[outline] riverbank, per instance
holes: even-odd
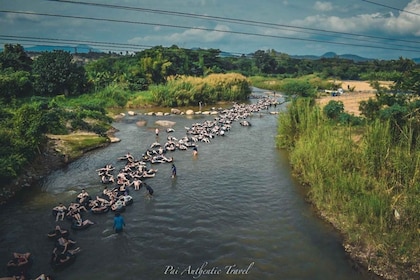
[[[308,188],[308,199],[322,218],[333,226],[342,236],[344,249],[359,268],[365,271],[369,271],[384,279],[419,279],[420,271],[419,259],[417,210],[415,201],[418,196],[414,180],[417,168],[415,162],[411,163],[418,154],[407,154],[405,151],[391,145],[380,146],[381,141],[388,143],[390,135],[384,125],[355,129],[331,125],[329,121],[323,122],[317,111],[297,102],[289,111],[294,112],[293,118],[284,117],[280,119],[279,125],[281,141],[291,147],[290,160],[295,176]],[[316,101],[322,107],[331,100],[342,101],[346,112],[359,115],[358,106],[359,101],[375,97],[373,92],[359,92],[355,93],[347,93],[341,96],[324,96]],[[364,141],[354,141],[363,137]],[[409,170],[404,166],[412,166]]]
[[[61,168],[83,156],[85,153],[95,149],[104,147],[115,140],[113,136],[115,131],[113,128],[108,131],[107,136],[101,136],[93,133],[82,131],[76,132],[66,135],[46,135],[46,140],[41,152],[36,156],[34,160],[25,167],[25,171],[17,178],[10,183],[2,186],[0,194],[0,205],[5,203],[10,199],[18,192],[29,187],[46,176],[50,173]]]

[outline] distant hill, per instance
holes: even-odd
[[[66,51],[74,54],[76,52],[81,54],[86,53],[92,52],[99,53],[103,53],[103,51],[92,47],[88,45],[81,44],[76,46],[60,46],[38,45],[30,47],[25,47],[25,51],[30,52],[36,53],[49,51],[60,50]],[[320,56],[314,55],[290,55],[291,58],[299,59],[303,59],[316,60],[324,58],[332,58],[336,57],[344,59],[352,60],[356,62],[370,61],[376,59],[363,57],[357,55],[349,54],[343,54],[339,55],[334,52],[328,52]],[[241,55],[228,52],[221,51],[220,54],[221,57],[237,57]],[[420,57],[419,58],[415,58],[411,59],[417,64],[420,64]],[[253,55],[253,53],[245,54],[249,57]],[[4,51],[1,47],[0,51]],[[198,48],[192,48],[195,49],[200,49]]]
[[[25,47],[25,51],[30,52],[50,52],[56,50],[61,50],[72,53],[80,53],[99,52],[103,52],[88,45],[67,46],[59,46],[39,45],[35,45],[37,46],[29,47]]]
[[[350,54],[345,54],[339,55],[334,52],[327,52],[321,56],[309,55],[294,55],[290,56],[293,58],[300,59],[308,59],[315,60],[325,58],[333,58],[337,57],[343,59],[347,59],[352,60],[356,62],[375,60],[371,58],[367,58],[356,55]]]

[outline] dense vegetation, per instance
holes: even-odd
[[[279,117],[279,132],[277,144],[290,150],[290,159],[295,173],[309,188],[309,198],[325,216],[339,229],[345,234],[350,248],[362,248],[365,264],[378,273],[389,276],[398,271],[400,279],[414,277],[419,273],[417,265],[420,261],[420,248],[418,244],[420,232],[420,172],[420,106],[418,82],[420,77],[418,69],[410,69],[400,74],[406,79],[399,80],[390,91],[377,86],[377,97],[361,103],[360,107],[363,118],[356,118],[345,113],[342,102],[332,101],[322,109],[316,105],[313,98],[295,98],[287,111]]]
[[[75,56],[65,51],[42,52],[30,58],[21,45],[6,44],[0,55],[0,144],[0,181],[6,181],[15,178],[26,164],[41,151],[45,141],[45,134],[64,134],[79,130],[87,130],[103,135],[109,127],[111,120],[107,115],[106,108],[115,107],[151,105],[170,106],[196,105],[200,102],[210,104],[225,100],[246,100],[250,93],[250,80],[243,76],[275,76],[282,79],[281,85],[271,84],[259,84],[257,79],[252,79],[252,83],[264,88],[269,88],[295,94],[305,93],[309,96],[314,96],[318,90],[337,87],[334,83],[325,82],[325,78],[352,79],[368,78],[372,79],[393,78],[397,81],[407,80],[402,74],[406,70],[414,67],[413,61],[402,58],[396,61],[374,61],[354,62],[336,57],[316,60],[296,59],[273,50],[265,51],[260,50],[251,55],[233,56],[223,56],[220,50],[184,49],[174,46],[167,48],[158,46],[132,55],[100,54],[94,53]],[[221,75],[235,72],[237,74]]]

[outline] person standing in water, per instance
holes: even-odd
[[[156,128],[155,131],[156,136],[160,135],[159,134],[159,130],[160,129]]]
[[[198,151],[197,147],[194,147],[193,150],[193,156],[197,156],[198,155]]]
[[[173,163],[172,165],[172,169],[171,167],[172,173],[172,178],[175,178],[176,176],[177,170],[176,172],[176,167]]]
[[[125,222],[123,217],[119,214],[121,213],[116,213],[114,219],[114,223],[113,228],[117,234],[123,231],[123,227],[125,226]]]

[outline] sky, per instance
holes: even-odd
[[[239,55],[252,53],[258,50],[273,50],[291,55],[322,55],[327,52],[334,52],[339,55],[351,54],[377,59],[420,58],[420,0],[340,0],[322,1],[300,0],[12,0],[0,0],[0,44],[20,44],[25,47],[36,45],[73,45],[84,44],[103,51],[129,52],[138,51],[156,46],[169,47],[173,45],[183,48],[217,49]]]

